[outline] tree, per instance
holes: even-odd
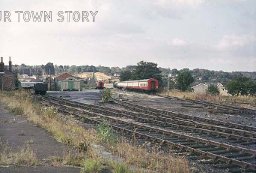
[[[97,71],[105,74],[111,74],[111,69],[109,67],[99,66],[97,67]]]
[[[136,80],[143,79],[153,78],[157,79],[161,84],[162,79],[161,76],[161,72],[157,66],[157,64],[152,62],[148,62],[140,61],[137,65],[135,69],[132,73],[132,78]]]
[[[249,95],[255,95],[256,93],[256,82],[255,82],[251,80],[250,80],[246,82],[247,91]]]
[[[227,89],[229,94],[234,95],[255,95],[256,91],[256,84],[253,80],[246,77],[242,77],[240,76],[228,82],[226,86]]]
[[[219,95],[220,92],[219,91],[216,85],[210,84],[212,85],[208,86],[207,93],[211,94],[212,95]]]
[[[15,87],[17,89],[19,89],[21,85],[21,83],[18,78],[18,74],[16,72],[15,75],[15,79],[14,77]]]
[[[111,73],[112,75],[116,74],[120,74],[122,70],[118,67],[111,67]]]
[[[47,63],[44,67],[45,71],[46,74],[51,75],[49,74],[54,75],[55,73],[55,69],[53,63],[49,63],[51,62]]]
[[[120,81],[126,81],[131,79],[132,77],[132,72],[128,70],[124,70],[126,71],[122,71],[120,75]]]
[[[194,78],[192,76],[191,72],[189,70],[185,69],[186,70],[182,70],[178,73],[177,80],[177,85],[178,89],[182,90],[180,91],[184,91],[188,90],[190,85],[194,82]]]

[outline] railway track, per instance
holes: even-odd
[[[113,109],[95,105],[93,106],[80,103],[76,103],[67,101],[66,102],[69,106],[78,107],[78,106],[81,108],[88,109],[97,113],[105,113],[112,114],[117,117],[125,117],[129,118],[134,119],[139,122],[147,123],[152,124],[158,124],[158,126],[163,127],[174,130],[180,130],[184,132],[193,133],[197,132],[197,135],[201,133],[207,135],[212,135],[216,138],[226,138],[230,140],[234,143],[238,143],[241,145],[248,145],[256,143],[256,133],[241,130],[237,129],[233,129],[224,127],[210,125],[208,124],[204,124],[193,121],[184,120],[178,117],[170,118],[160,114],[157,114],[157,116],[144,113],[141,112],[139,113],[129,111]],[[59,99],[53,98],[51,98],[57,100]]]
[[[200,158],[199,157],[209,158],[211,162],[215,164],[219,162],[223,165],[230,167],[231,172],[242,171],[252,172],[256,170],[255,160],[256,150],[246,148],[221,142],[218,142],[193,135],[189,135],[183,131],[197,132],[199,134],[203,133],[208,135],[223,136],[229,140],[233,139],[238,143],[242,142],[245,146],[255,142],[255,131],[251,132],[244,129],[236,129],[228,128],[223,131],[219,129],[226,128],[224,127],[211,125],[214,129],[206,129],[207,125],[199,121],[197,122],[197,126],[191,126],[196,122],[186,119],[178,118],[175,116],[171,117],[167,114],[160,114],[158,110],[151,111],[140,106],[136,105],[136,110],[130,111],[125,111],[93,105],[88,105],[52,97],[46,100],[49,104],[57,106],[60,112],[72,114],[93,123],[100,123],[102,119],[107,120],[113,128],[119,132],[130,134],[132,134],[142,139],[161,144],[163,146],[174,147],[183,150],[191,152],[190,157]],[[129,109],[134,109],[133,104],[124,102],[126,103],[116,103]],[[142,108],[146,111],[139,110],[137,108]]]
[[[116,102],[129,109],[134,110],[139,112],[143,112],[156,115],[157,116],[160,114],[169,117],[178,117],[183,119],[192,120],[199,122],[202,122],[219,126],[227,127],[231,129],[239,129],[243,131],[251,131],[256,132],[256,128],[251,126],[246,126],[234,123],[227,122],[216,120],[205,118],[197,117],[185,114],[178,113],[170,111],[161,110],[154,108],[152,108],[136,104],[126,101],[119,102],[117,100]]]

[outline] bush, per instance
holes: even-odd
[[[191,84],[194,82],[194,78],[192,76],[191,72],[187,70],[182,70],[178,73],[177,82],[177,88],[182,91],[190,90],[189,89]]]
[[[211,94],[212,95],[219,95],[220,92],[219,91],[216,85],[210,84],[212,85],[208,86],[207,93]]]
[[[107,102],[111,101],[112,97],[112,95],[111,90],[107,88],[108,89],[104,89],[102,95],[102,100],[103,102]]]
[[[112,129],[106,122],[102,122],[102,123],[98,125],[97,130],[99,136],[103,141],[108,143],[112,143],[112,144],[117,142],[117,138]]]

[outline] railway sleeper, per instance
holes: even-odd
[[[246,156],[247,158],[248,154],[234,153],[230,152],[226,154],[223,154],[223,156],[231,158],[237,158]],[[239,160],[240,160],[240,159],[239,158]]]
[[[237,156],[239,157],[236,157],[236,159],[244,161],[250,161],[255,164],[256,163],[256,159],[255,156],[247,156],[249,155],[245,156],[242,155],[241,157]]]
[[[216,154],[221,154],[222,155],[230,153],[230,151],[223,149],[217,149],[219,150],[211,151],[210,150],[211,153]]]
[[[220,149],[214,146],[205,146],[202,148],[198,148],[201,150],[205,152],[208,152],[217,151]]]
[[[251,145],[255,145],[256,143],[255,141],[249,142],[245,142],[239,143],[242,141],[236,141],[241,145],[250,146]]]
[[[227,170],[229,172],[235,173],[239,173],[244,172],[241,170],[243,170],[242,168],[236,165],[231,164],[219,163],[216,162],[213,166],[214,167],[218,169]]]

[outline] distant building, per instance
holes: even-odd
[[[208,86],[209,85],[204,83],[200,83],[192,87],[195,93],[198,94],[206,94],[207,92]]]
[[[217,82],[217,87],[220,93],[220,95],[225,96],[230,96],[230,95],[226,89],[223,85],[224,84],[218,83]]]
[[[211,84],[202,83],[200,83],[192,87],[194,91],[194,93],[201,94],[206,94],[209,86]],[[216,85],[219,91],[220,95],[225,96],[230,96],[230,94],[228,94],[228,92],[223,85],[224,84],[218,83],[216,84],[218,85]]]
[[[81,82],[80,78],[74,76],[70,74],[65,72],[66,73],[63,73],[55,77],[55,80],[54,78],[56,85],[57,83],[58,89],[56,90],[65,91],[81,91]]]
[[[16,76],[14,72],[13,74],[12,67],[12,62],[10,57],[9,60],[9,65],[6,69],[3,61],[3,57],[1,57],[0,68],[0,89],[3,90],[14,90],[15,88],[15,78]]]

